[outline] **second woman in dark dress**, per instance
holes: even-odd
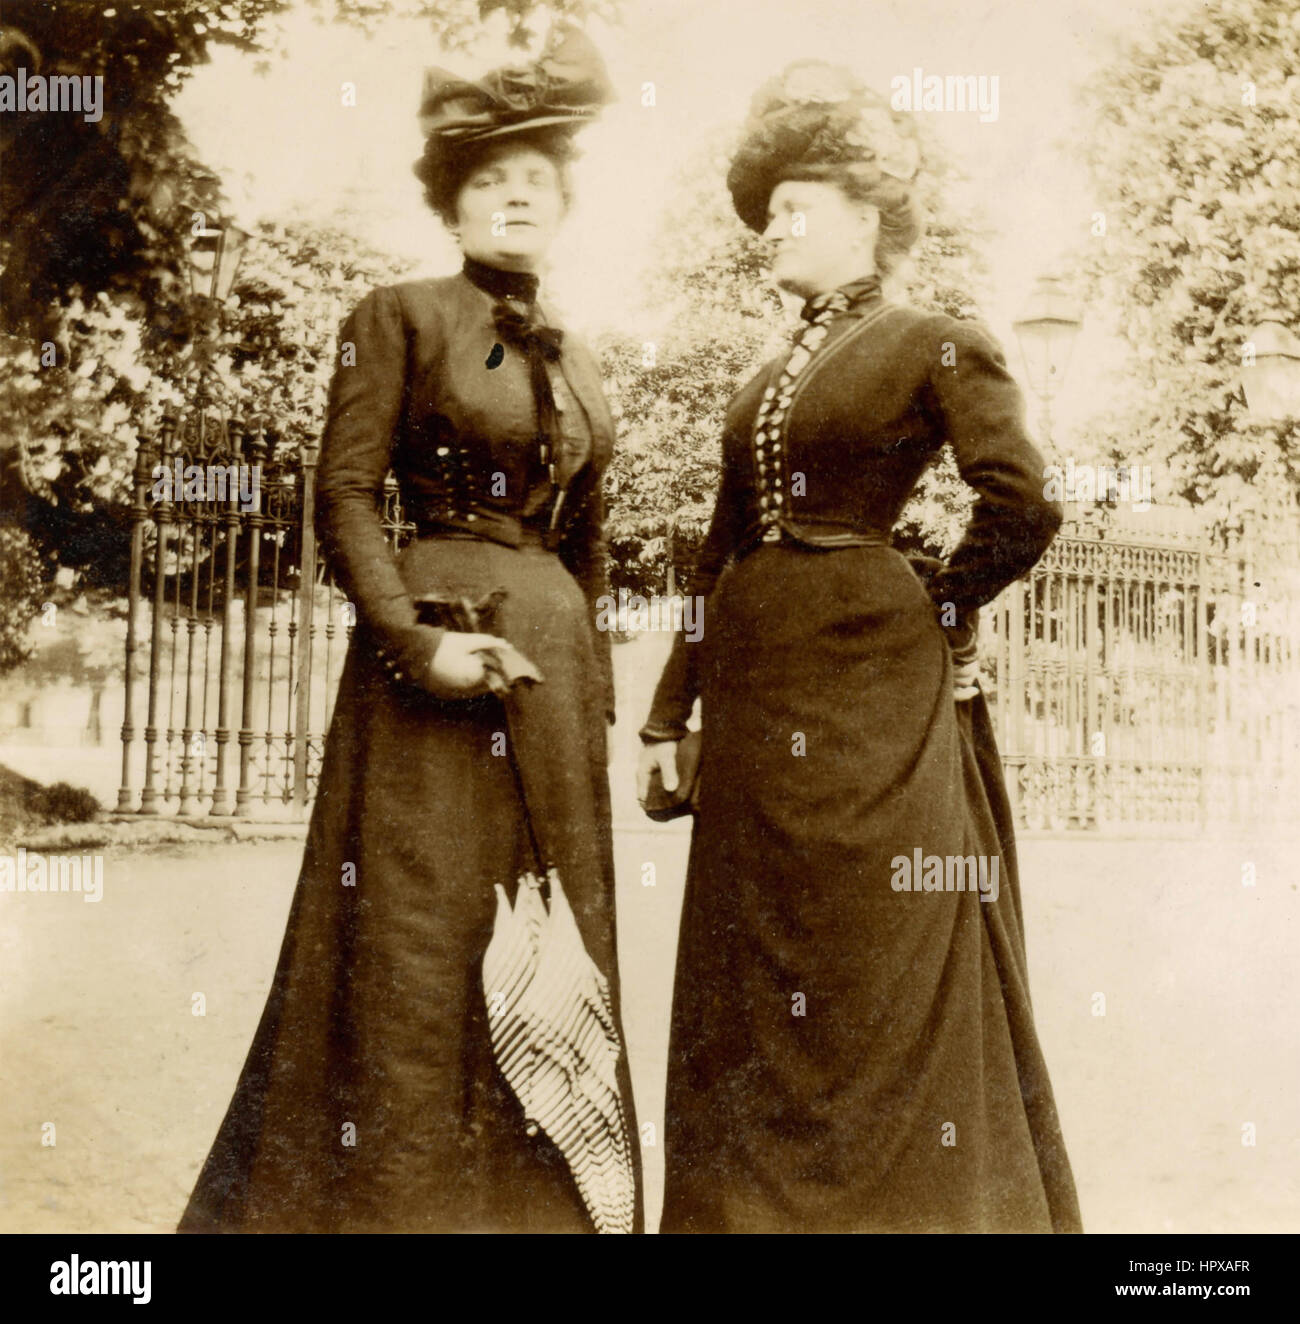
[[[344,324],[318,473],[317,528],[338,580],[358,613],[332,720],[301,871],[270,995],[229,1108],[194,1190],[179,1230],[307,1232],[594,1231],[597,1222],[560,1144],[530,1120],[495,1058],[482,964],[498,911],[494,888],[513,896],[520,872],[534,866],[532,835],[561,878],[587,955],[608,982],[606,1047],[618,1052],[613,1113],[621,1110],[620,1177],[606,1189],[612,1230],[639,1230],[639,1159],[626,1056],[620,1049],[606,733],[613,708],[607,638],[593,628],[605,578],[601,476],[610,457],[614,430],[594,360],[582,343],[549,323],[534,273],[566,208],[568,129],[590,115],[603,97],[604,76],[595,53],[572,32],[536,66],[505,70],[474,84],[431,70],[424,103],[429,143],[419,169],[431,203],[458,230],[466,265],[455,275],[374,290]],[[489,692],[483,651],[506,643],[536,666],[542,681],[501,699]],[[391,467],[418,536],[394,560],[376,507]],[[480,634],[419,612],[425,597],[498,606]]]
[[[669,771],[697,694],[703,702],[698,804],[680,935],[668,1071],[663,1231],[1072,1231],[1080,1226],[1073,1181],[1031,1012],[1011,819],[984,699],[956,700],[953,651],[969,647],[971,614],[1033,565],[1051,541],[1062,514],[1043,494],[1042,460],[1023,429],[1021,400],[997,347],[974,325],[885,301],[878,272],[918,237],[910,194],[918,158],[908,124],[843,71],[806,61],[762,90],[728,180],[741,218],[772,241],[774,278],[805,298],[805,324],[790,353],[767,365],[731,402],[724,425],[721,490],[691,590],[706,596],[700,643],[678,636],[643,731],[642,796],[654,768]],[[963,541],[926,584],[890,542],[890,532],[922,471],[945,444],[978,497]]]

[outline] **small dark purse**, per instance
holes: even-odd
[[[647,798],[642,803],[642,810],[654,821],[665,822],[697,811],[699,794],[699,769],[702,735],[701,731],[692,731],[676,743],[676,764],[678,776],[678,786],[674,792],[665,791],[658,767],[652,772]]]

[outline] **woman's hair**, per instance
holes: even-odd
[[[427,139],[424,153],[413,169],[424,186],[424,195],[428,204],[447,226],[455,226],[457,219],[457,200],[464,183],[474,171],[497,156],[525,148],[537,150],[550,159],[556,167],[565,208],[572,202],[572,186],[569,166],[576,156],[571,132],[563,128],[543,128],[508,135],[474,140],[463,144],[450,143],[434,134]]]
[[[763,84],[757,91],[727,175],[728,188],[740,219],[757,234],[765,232],[771,193],[782,180],[809,180],[836,185],[851,202],[874,205],[881,219],[874,260],[883,277],[894,271],[923,233],[924,221],[917,193],[922,154],[918,127],[911,115],[893,109],[890,101],[861,82],[848,68],[816,60],[799,60]]]
[[[837,186],[851,202],[874,206],[879,214],[879,225],[874,254],[875,265],[881,277],[888,277],[898,268],[923,233],[924,224],[913,185],[887,175],[859,170],[851,163],[828,163],[792,166],[779,172],[777,183],[790,180],[809,180]]]

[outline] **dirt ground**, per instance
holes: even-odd
[[[1092,841],[1023,837],[1022,871],[1033,1002],[1077,1179],[1086,1229],[1093,1232],[1300,1231],[1300,901],[1293,843],[1210,840]],[[75,893],[0,895],[0,1232],[168,1231],[174,1226],[230,1097],[267,993],[299,864],[300,840],[105,850],[103,900],[91,904]],[[639,815],[630,791],[635,721],[621,717],[613,752],[621,959],[626,1029],[640,1119],[656,1123],[656,1143],[645,1148],[649,1226],[655,1226],[662,1193],[661,1115],[672,965],[688,837],[681,824],[657,827]],[[642,885],[645,862],[656,863],[656,885]],[[1256,866],[1253,886],[1242,885],[1245,863]],[[206,998],[206,1015],[191,1013],[198,992]],[[41,1144],[47,1122],[57,1143]]]

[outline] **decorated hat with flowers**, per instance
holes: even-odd
[[[748,227],[761,233],[766,227],[770,193],[782,180],[835,173],[842,169],[868,188],[888,178],[907,184],[914,182],[922,160],[915,125],[908,115],[893,112],[887,100],[859,81],[849,69],[816,60],[801,60],[762,85],[753,98],[740,145],[731,162],[727,182],[737,214]]]
[[[544,128],[565,126],[576,128],[594,118],[614,94],[599,52],[584,32],[564,22],[552,28],[536,62],[500,68],[475,81],[467,80],[442,68],[428,68],[425,72],[419,119],[424,134],[450,146]]]

